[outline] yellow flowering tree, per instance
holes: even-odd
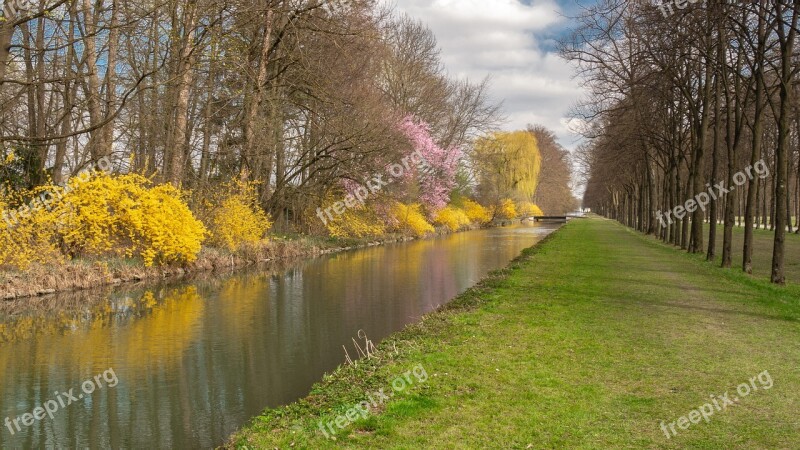
[[[537,139],[533,134],[527,131],[516,131],[514,132],[498,132],[477,140],[475,147],[475,169],[477,173],[479,198],[488,203],[493,204],[505,198],[533,198],[538,188],[542,163],[542,159]]]

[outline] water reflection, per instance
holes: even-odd
[[[312,384],[345,360],[342,348],[362,329],[376,342],[458,295],[493,269],[503,267],[523,250],[545,236],[552,228],[533,226],[470,232],[428,240],[363,249],[305,261],[286,267],[272,267],[220,276],[199,278],[187,283],[88,292],[2,304],[0,308],[0,418],[16,418],[55,397],[54,391],[80,390],[80,383],[112,367],[120,381],[117,386],[97,391],[57,412],[53,420],[46,418],[12,435],[8,428],[0,428],[0,447],[213,447],[266,407],[288,403],[307,394]]]

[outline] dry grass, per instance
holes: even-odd
[[[378,245],[382,243],[398,241],[398,237],[390,237],[380,241],[351,241],[344,245],[339,241],[303,237],[295,239],[276,238],[257,246],[250,246],[234,253],[218,248],[204,247],[194,263],[146,268],[140,259],[115,258],[91,260],[87,259],[78,260],[65,264],[56,264],[36,265],[23,272],[0,272],[0,299],[9,300],[47,295],[59,292],[82,290],[103,286],[120,284],[139,281],[181,277],[206,272],[234,269],[270,261],[279,261],[320,255],[354,248]]]

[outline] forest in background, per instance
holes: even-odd
[[[440,226],[455,230],[496,220],[573,211],[571,157],[548,130],[535,126],[521,132],[501,132],[501,106],[489,101],[489,80],[477,82],[449,76],[442,63],[434,34],[422,23],[371,0],[164,0],[35,0],[5,4],[0,29],[0,138],[3,221],[9,232],[0,237],[0,255],[6,265],[19,266],[20,248],[29,250],[24,262],[57,253],[71,258],[109,253],[141,257],[150,262],[191,260],[207,237],[212,245],[237,249],[242,241],[261,241],[268,231],[362,238],[394,232],[423,236]],[[369,185],[372,174],[378,174],[416,154],[424,159],[378,190]],[[108,160],[115,174],[91,172],[88,182],[73,179]],[[375,194],[362,203],[350,201],[361,188]],[[174,224],[179,216],[186,226]]]
[[[785,234],[800,231],[800,99],[798,92],[797,26],[800,2],[793,0],[719,1],[656,5],[645,1],[603,0],[583,12],[571,38],[562,43],[562,56],[574,62],[591,96],[575,110],[587,122],[584,132],[589,139],[578,153],[587,183],[583,206],[694,253],[705,253],[710,261],[719,256],[723,267],[733,266],[733,227],[744,226],[742,270],[752,273],[753,230],[761,227],[775,231],[771,280],[779,285],[785,282]]]

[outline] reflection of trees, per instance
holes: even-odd
[[[128,365],[145,358],[163,363],[174,360],[192,341],[204,311],[204,303],[193,286],[179,288],[148,290],[136,297],[127,294],[95,301],[80,308],[70,308],[43,315],[28,314],[0,324],[3,340],[3,350],[0,354],[0,374],[5,375],[4,369],[34,364],[47,364],[53,357],[53,352],[44,349],[57,349],[58,359],[70,359],[69,364],[102,371],[109,368],[108,363],[115,359],[125,360]],[[13,352],[15,348],[38,348],[42,351],[28,352]]]
[[[26,412],[46,400],[54,397],[54,392],[75,388],[78,394],[82,382],[110,368],[114,369],[120,382],[117,387],[99,390],[90,397],[90,401],[74,405],[51,421],[36,422],[28,433],[52,434],[56,446],[75,445],[74,441],[63,440],[75,437],[75,429],[106,429],[105,423],[115,422],[132,423],[137,419],[129,415],[135,398],[134,389],[151,386],[158,381],[151,375],[180,372],[182,357],[199,338],[205,310],[205,302],[193,286],[151,289],[134,296],[126,293],[88,302],[81,308],[68,307],[59,311],[51,309],[50,314],[35,315],[31,310],[25,317],[6,323],[6,335],[16,342],[3,344],[0,354],[0,375],[3,381],[0,391],[0,399],[4,410]],[[38,440],[24,446],[39,446],[43,442]],[[171,404],[165,397],[163,404]]]
[[[131,315],[142,315],[147,309],[137,301],[143,294],[141,290],[126,290],[112,295],[109,288],[95,291],[85,291],[69,293],[43,298],[29,298],[0,303],[0,344],[7,344],[30,338],[37,335],[62,334],[76,331],[82,329],[101,328],[108,325],[116,319],[120,319]]]
[[[139,290],[111,294],[106,291],[102,294],[85,292],[51,297],[47,299],[37,299],[29,304],[20,303],[5,305],[0,309],[0,344],[7,344],[43,335],[74,333],[80,330],[88,330],[104,328],[114,323],[124,323],[135,317],[146,317],[160,302],[152,292]]]

